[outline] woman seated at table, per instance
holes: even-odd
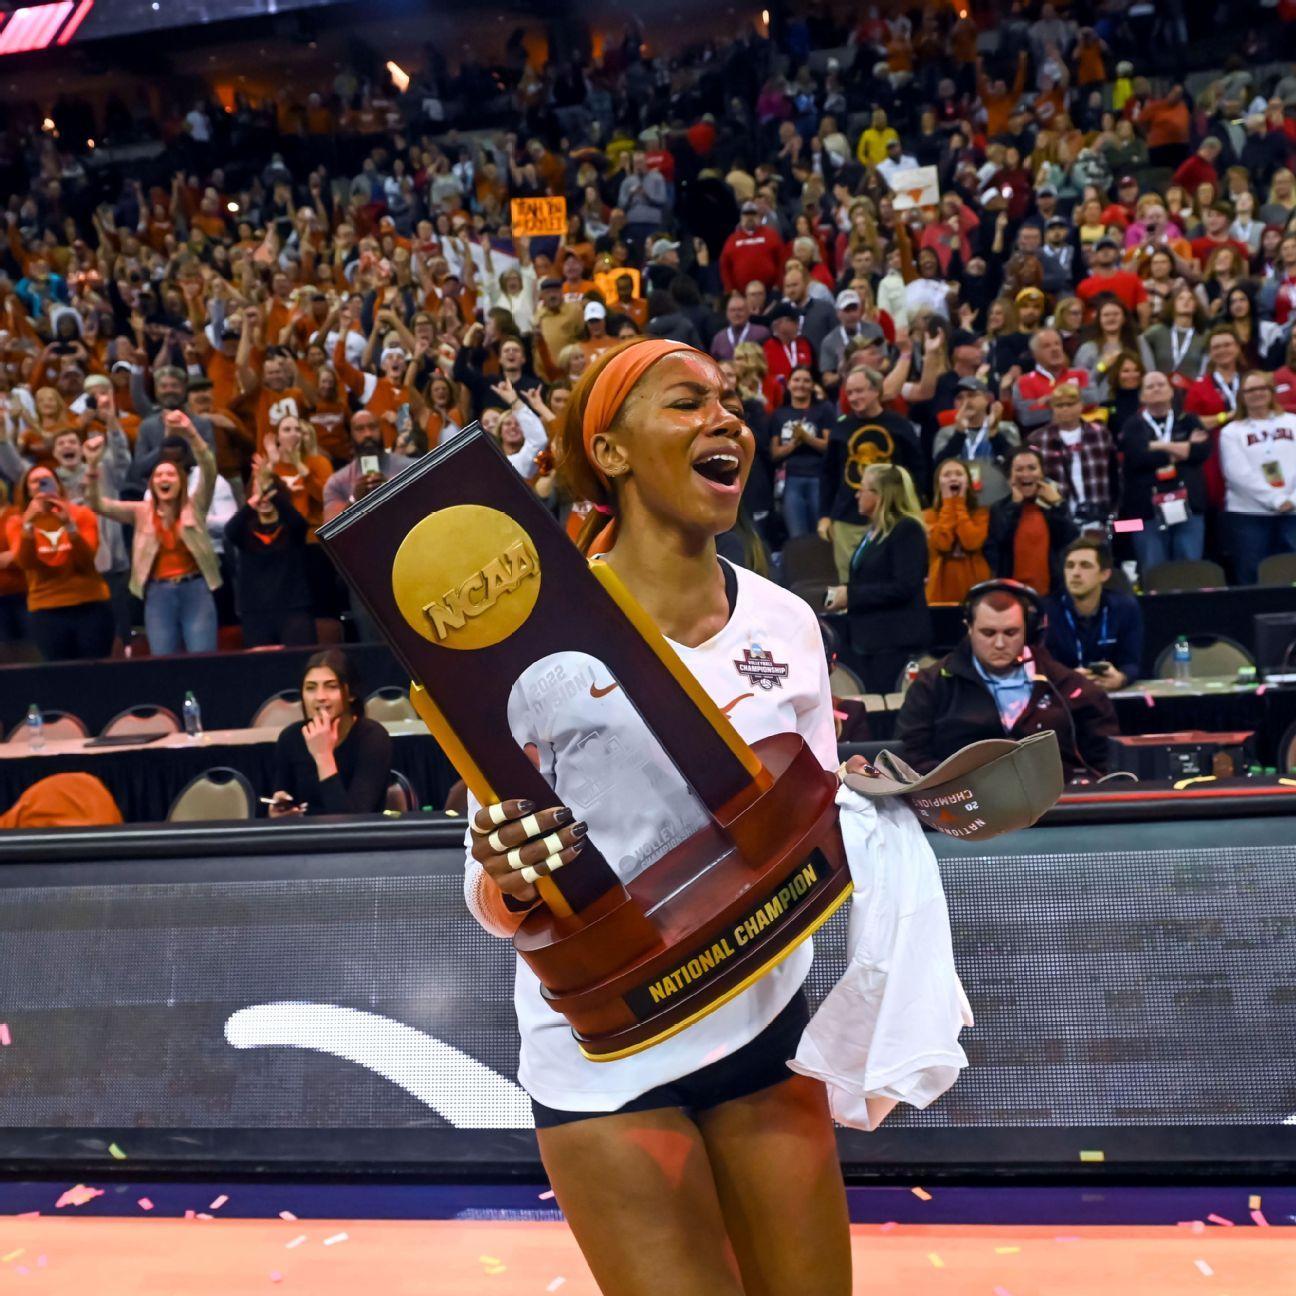
[[[391,738],[382,725],[364,716],[359,680],[344,653],[333,648],[313,655],[307,662],[301,686],[304,721],[287,726],[278,737],[275,759],[275,791],[268,812],[271,817],[306,814],[372,814],[382,812],[391,770]]]

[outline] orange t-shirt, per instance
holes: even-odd
[[[239,396],[239,387],[237,375],[237,367],[233,359],[214,347],[207,354],[204,365],[207,376],[212,384],[213,399],[217,407],[228,407]]]
[[[281,461],[274,466],[274,472],[283,482],[288,491],[294,508],[310,524],[309,539],[314,540],[314,529],[322,523],[322,504],[324,487],[332,473],[332,466],[328,459],[321,455],[304,456],[302,468],[299,472],[293,465]]]
[[[258,389],[255,406],[256,441],[257,447],[263,447],[271,431],[284,416],[293,415],[302,419],[306,418],[307,401],[304,393],[300,388],[290,387],[276,392],[263,385]]]
[[[197,564],[181,536],[178,523],[168,527],[162,523],[160,516],[155,515],[154,524],[159,541],[159,547],[152,574],[152,580],[172,580],[190,575],[197,571]]]
[[[0,568],[0,597],[6,597],[25,593],[27,585],[26,574],[20,565],[16,562]],[[14,506],[9,506],[0,511],[0,554],[16,553],[15,547],[11,544],[8,533],[8,525],[11,518],[18,518],[21,526],[21,512]]]
[[[340,400],[317,397],[310,418],[316,433],[317,445],[321,452],[336,461],[348,461],[353,457],[349,430],[348,407]]]
[[[10,549],[15,552],[28,580],[28,608],[32,612],[107,600],[110,596],[106,582],[93,566],[98,544],[98,518],[88,507],[69,503],[68,510],[84,546],[75,546],[64,525],[49,514],[43,514],[36,521],[30,542],[22,535],[22,516],[16,512],[6,522],[6,534]]]
[[[1049,536],[1047,522],[1041,508],[1032,501],[1023,504],[1013,543],[1013,578],[1030,586],[1040,595],[1048,595],[1050,583],[1049,550]]]
[[[586,356],[588,362],[592,362],[605,351],[619,344],[619,339],[606,335],[600,338],[589,338],[581,341],[580,345]]]

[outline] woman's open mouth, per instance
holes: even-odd
[[[704,479],[714,488],[727,493],[736,492],[740,489],[741,459],[734,453],[722,451],[715,451],[695,461],[692,465],[693,471]]]

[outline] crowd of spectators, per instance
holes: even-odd
[[[519,39],[489,78],[491,101],[512,103],[513,130],[447,128],[445,104],[463,84],[433,53],[403,93],[388,78],[346,71],[311,92],[222,105],[203,95],[167,123],[163,154],[135,174],[84,166],[75,145],[85,113],[67,104],[23,145],[0,254],[0,643],[31,642],[46,659],[96,656],[146,639],[152,653],[313,642],[346,612],[345,596],[315,540],[315,528],[477,419],[558,516],[578,522],[589,505],[566,497],[555,476],[549,436],[586,364],[624,337],[667,336],[711,352],[755,435],[759,452],[726,553],[778,578],[794,542],[831,541],[838,580],[824,596],[848,621],[847,654],[871,690],[894,688],[898,667],[930,647],[929,603],[958,603],[987,576],[1017,578],[1050,602],[1050,649],[1097,689],[1118,689],[1138,670],[1136,603],[1112,610],[1112,562],[1135,582],[1165,560],[1211,557],[1246,584],[1267,555],[1296,549],[1296,73],[1260,75],[1237,60],[1195,92],[1145,66],[1149,36],[1182,55],[1188,35],[1176,6],[1075,6],[1015,4],[985,23],[947,6],[825,7],[683,51],[654,52],[635,27],[591,57],[537,64]],[[565,234],[520,238],[510,228],[510,199],[565,196]],[[916,168],[932,168],[935,200],[921,204]]]

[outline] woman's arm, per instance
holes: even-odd
[[[335,763],[331,775],[320,769],[322,808],[328,813],[353,814],[373,814],[381,810],[391,772],[391,738],[382,725],[358,723],[350,738],[358,744],[354,772],[349,786],[344,784]],[[321,764],[317,757],[317,770]]]

